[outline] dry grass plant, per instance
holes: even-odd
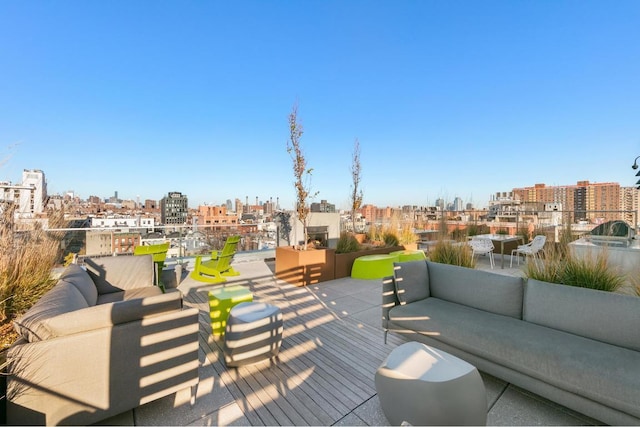
[[[460,266],[471,268],[475,268],[476,263],[472,255],[472,251],[470,246],[465,244],[455,243],[439,239],[433,249],[429,251],[429,259],[434,262]]]
[[[61,258],[61,233],[47,232],[37,227],[34,231],[16,233],[14,227],[14,220],[15,204],[3,204],[0,216],[0,327],[9,324],[13,319],[26,311],[47,291],[56,283],[51,278],[51,270]],[[62,213],[50,215],[50,228],[62,226]],[[4,333],[11,329],[3,327],[3,346],[6,338]]]
[[[353,234],[346,232],[342,232],[336,246],[336,254],[356,252],[361,250],[361,245]]]
[[[625,282],[625,277],[608,263],[608,254],[605,250],[594,256],[590,255],[578,257],[571,253],[568,243],[572,240],[570,233],[562,233],[558,244],[547,245],[543,251],[542,259],[527,263],[525,270],[526,277],[542,281],[611,292],[618,290]]]
[[[418,240],[418,236],[414,233],[413,228],[410,224],[406,224],[401,227],[399,237],[398,235],[399,243],[404,245],[409,244],[415,244]]]

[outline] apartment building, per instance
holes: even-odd
[[[210,226],[219,225],[237,225],[239,220],[238,215],[229,211],[227,204],[223,205],[217,206],[202,205],[198,206],[196,217],[198,225]]]
[[[513,189],[513,199],[523,202],[542,204],[556,203],[563,206],[566,214],[565,218],[573,222],[583,220],[595,223],[621,218],[620,187],[619,183],[592,183],[588,181],[578,181],[575,185],[555,186],[547,186],[543,183],[538,183],[533,186]]]
[[[160,202],[161,216],[161,223],[165,225],[184,225],[187,223],[188,211],[188,200],[186,195],[184,195],[180,192],[169,192],[167,196],[163,197]]]

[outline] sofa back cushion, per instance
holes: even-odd
[[[92,258],[85,258],[84,265],[91,278],[95,284],[99,294],[118,292],[125,290],[148,286],[153,286],[155,272],[153,260],[151,255],[143,255],[141,256],[124,256]]]
[[[80,266],[76,264],[70,264],[63,272],[60,277],[60,280],[64,281],[73,285],[80,291],[90,307],[97,304],[98,296],[98,292],[95,284],[87,272]]]
[[[394,275],[395,285],[398,301],[403,305],[426,298],[430,296],[429,287],[429,279],[426,261],[418,260],[419,261],[399,262],[394,263]]]
[[[578,335],[603,342],[640,351],[640,298],[633,296],[563,285],[528,279],[526,285],[524,301],[524,320],[529,322]]]
[[[48,329],[45,324],[47,320],[56,316],[73,311],[89,307],[88,303],[82,293],[75,286],[64,280],[60,280],[53,288],[46,293],[21,317],[14,322],[14,327],[17,333],[30,342],[45,340],[51,337]]]
[[[429,283],[431,296],[501,315],[522,319],[522,311],[524,287],[523,278],[505,275],[463,267],[427,261],[429,276]]]

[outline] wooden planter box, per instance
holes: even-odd
[[[396,246],[392,247],[384,247],[347,253],[335,254],[335,269],[334,278],[337,279],[351,276],[351,270],[355,259],[361,256],[368,255],[387,254],[396,251],[406,249],[402,246]]]
[[[275,263],[276,277],[296,286],[306,286],[334,279],[335,249],[322,249],[296,250],[290,246],[286,247],[277,247],[276,252]]]

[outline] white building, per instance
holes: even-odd
[[[32,218],[44,212],[47,196],[46,182],[44,173],[40,170],[28,170],[24,169],[22,177],[22,183],[19,185],[15,185],[10,182],[5,181],[0,183],[0,200],[13,202],[17,204],[16,218]]]
[[[139,216],[133,217],[126,216],[118,217],[95,217],[91,218],[91,228],[142,228],[153,229],[155,226],[155,219],[152,217],[143,217]]]

